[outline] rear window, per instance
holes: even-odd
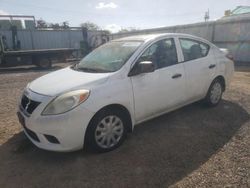
[[[181,38],[180,41],[181,46],[184,58],[184,61],[187,61],[196,59],[204,57],[209,53],[209,49],[210,49],[209,45],[200,41],[193,40],[191,39],[187,39]]]

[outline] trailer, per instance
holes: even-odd
[[[1,36],[0,39],[0,67],[10,67],[14,66],[32,64],[44,69],[49,68],[52,66],[52,62],[57,61],[67,61],[65,60],[72,56],[73,52],[77,52],[77,49],[71,48],[65,48],[49,49],[45,49],[25,50],[11,50],[7,49],[5,44],[3,36]]]
[[[1,26],[0,31],[0,67],[9,67],[27,64],[32,64],[42,68],[50,68],[53,62],[58,61],[62,62],[69,58],[72,61],[77,61],[95,48],[109,40],[108,35],[106,31],[90,31],[86,28],[82,27],[73,27],[56,29],[47,27],[45,28],[37,28],[35,18],[34,16],[4,15],[0,15],[0,21],[4,21]]]

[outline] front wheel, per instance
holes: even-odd
[[[206,97],[205,100],[205,101],[208,106],[214,106],[218,105],[221,100],[223,91],[223,87],[221,82],[217,79],[213,81],[212,84],[211,84]]]
[[[96,115],[93,120],[90,124],[87,130],[86,135],[86,145],[88,149],[89,147],[92,151],[99,152],[105,152],[113,150],[121,145],[125,138],[127,133],[126,123],[126,119],[123,114],[118,111],[117,112],[109,110],[103,112]]]

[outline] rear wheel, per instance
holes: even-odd
[[[48,58],[44,58],[40,59],[35,63],[38,67],[43,69],[47,69],[51,68],[52,64],[50,59]]]
[[[223,91],[223,86],[220,80],[217,79],[213,81],[212,84],[211,84],[206,97],[205,100],[206,104],[209,106],[214,106],[218,105],[221,100]]]
[[[96,152],[105,152],[113,150],[121,145],[125,138],[127,133],[127,130],[126,119],[122,113],[118,111],[106,110],[101,113],[97,114],[91,122],[87,130],[86,135],[86,147]]]

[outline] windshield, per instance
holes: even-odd
[[[117,42],[110,42],[106,44],[101,46],[93,51],[81,60],[80,63],[76,64],[75,68],[76,70],[80,70],[88,72],[113,72],[119,70],[126,62],[136,50],[139,47],[142,42],[138,41],[119,41]]]

